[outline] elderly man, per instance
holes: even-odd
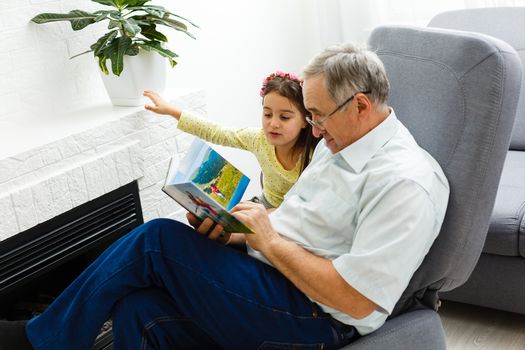
[[[438,234],[445,212],[449,192],[447,180],[436,161],[418,145],[387,104],[389,84],[382,64],[374,53],[351,46],[331,47],[316,57],[304,70],[304,103],[311,115],[308,119],[315,135],[325,138],[316,149],[311,163],[277,209],[269,215],[261,205],[249,202],[240,203],[232,210],[235,216],[255,230],[255,235],[221,235],[223,228],[207,220],[199,223],[195,217],[188,217],[195,229],[178,222],[164,219],[154,220],[134,230],[111,246],[67,288],[43,314],[25,323],[2,322],[0,326],[0,348],[73,349],[90,349],[103,321],[113,318],[114,349],[265,349],[295,347],[337,349],[382,325]],[[227,244],[241,241],[246,243],[248,254],[232,248]]]

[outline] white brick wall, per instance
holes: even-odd
[[[116,120],[6,159],[0,159],[0,240],[7,238],[132,181],[138,179],[143,213],[145,221],[158,217],[169,217],[182,218],[185,211],[161,191],[169,160],[173,156],[180,159],[186,150],[193,137],[183,133],[176,128],[176,120],[170,117],[159,116],[147,111],[140,111],[122,117]],[[194,91],[178,97],[173,102],[186,108],[205,115],[204,95],[202,91]]]
[[[28,120],[39,114],[44,114],[46,118],[58,111],[92,104],[96,101],[108,101],[93,55],[87,54],[70,60],[73,55],[86,51],[106,30],[107,22],[89,26],[79,31],[72,31],[69,22],[59,22],[40,25],[30,22],[31,18],[40,13],[47,12],[67,12],[73,9],[96,10],[105,6],[87,0],[0,0],[0,30],[3,38],[0,42],[0,115],[0,127],[7,122],[22,119]]]

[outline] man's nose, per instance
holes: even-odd
[[[320,129],[317,127],[316,126],[312,126],[312,133],[314,137],[319,138],[321,136],[325,133],[325,130]]]

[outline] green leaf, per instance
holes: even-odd
[[[164,57],[171,58],[178,57],[178,55],[168,49],[164,48],[160,42],[156,41],[148,41],[150,42],[146,42],[138,44],[140,47],[148,51],[158,52],[157,53]]]
[[[96,23],[105,19],[109,19],[110,20],[114,18],[116,19],[120,19],[120,13],[119,11],[111,10],[97,10],[99,11],[95,11],[93,14],[97,16],[95,19]]]
[[[116,16],[120,15],[120,12],[116,10],[98,10],[92,13],[96,15],[103,13],[106,13],[110,15],[118,15]]]
[[[85,54],[94,51],[92,50],[87,50],[87,51],[77,54],[69,58],[72,59]]]
[[[94,20],[95,22],[99,22],[105,19],[109,16],[109,13],[107,12],[102,12],[104,13],[99,13],[95,19]]]
[[[99,14],[94,20],[95,22],[99,22],[107,18],[108,14]]]
[[[116,37],[118,33],[117,29],[113,31],[109,32],[104,35],[98,39],[96,43],[90,46],[90,48],[94,51],[94,55],[97,56],[105,49],[108,43],[108,42],[112,42],[115,37]]]
[[[100,57],[104,57],[105,59],[106,60],[113,56],[118,49],[119,38],[115,38],[115,39],[108,43],[108,45],[104,47],[103,51],[99,54],[96,56]]]
[[[167,13],[169,16],[173,16],[181,19],[189,23],[194,27],[196,28],[200,28],[199,26],[190,20],[186,18],[179,15],[175,14],[171,12],[167,12]]]
[[[101,2],[111,2],[113,6],[123,9],[123,8],[131,6],[141,6],[150,1],[152,0],[94,0],[92,1]]]
[[[127,51],[126,50],[125,55],[131,56],[135,56],[138,55],[139,51],[140,51],[139,48],[138,44],[133,44],[133,45],[129,47]]]
[[[127,6],[128,4],[128,8],[131,7],[142,6],[146,4],[146,3],[152,1],[150,0],[124,0],[124,2]]]
[[[153,17],[161,18],[165,15],[166,11],[163,7],[157,6],[141,6],[139,7],[131,7],[125,8],[128,10],[132,12],[137,11],[143,11],[150,15],[155,16]]]
[[[113,20],[118,20],[122,19],[122,13],[118,11],[111,11],[110,14],[109,18]]]
[[[103,55],[96,56],[99,58],[99,63],[98,61],[99,67],[104,74],[109,75],[109,71],[106,64],[107,58],[107,57]]]
[[[109,20],[108,29],[112,29],[116,28],[120,29],[121,27],[121,22],[118,20]]]
[[[124,67],[124,63],[123,59],[125,54],[128,49],[132,44],[132,40],[128,37],[118,37],[113,40],[106,48],[103,53],[107,57],[111,60],[112,71],[114,75],[120,76]]]
[[[166,36],[156,30],[156,26],[153,24],[146,26],[141,26],[142,31],[141,32],[142,35],[147,38],[151,40],[155,40],[163,42],[167,42],[168,40]]]
[[[91,24],[95,23],[95,19],[97,15],[83,11],[79,10],[73,10],[66,14],[52,13],[43,13],[36,16],[31,19],[34,23],[41,24],[50,22],[63,21],[70,21],[72,29],[76,31],[82,29]]]
[[[154,20],[155,23],[165,25],[169,27],[173,28],[184,33],[194,39],[196,39],[194,35],[187,31],[187,26],[183,23],[179,21],[173,19],[167,18],[161,18],[163,19],[158,19]]]
[[[150,21],[146,20],[143,19],[146,17],[140,17],[134,16],[130,18],[133,18],[138,25],[142,27],[143,26],[148,26],[152,23]]]
[[[177,54],[167,49],[163,48],[161,43],[157,41],[149,41],[151,42],[147,42],[140,44],[139,42],[138,46],[146,50],[146,51],[155,52],[161,55],[162,56],[167,58],[172,68],[176,66],[177,64],[176,60],[174,58],[179,56]]]
[[[124,30],[129,36],[133,37],[140,33],[141,29],[134,19],[130,18],[128,19],[123,19],[121,20],[122,26]]]
[[[109,6],[113,6],[116,7],[116,5],[115,1],[111,0],[91,0],[94,2]]]
[[[172,19],[167,16],[163,17],[165,18],[160,19],[168,24],[166,25],[168,25],[173,28],[182,31],[186,31],[188,30],[187,25],[180,21],[173,19]]]

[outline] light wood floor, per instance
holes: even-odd
[[[525,315],[506,312],[495,310],[464,304],[447,301],[443,301],[442,306],[439,311],[442,321],[447,339],[447,344],[448,350],[470,350],[474,349],[493,350],[525,350]]]

